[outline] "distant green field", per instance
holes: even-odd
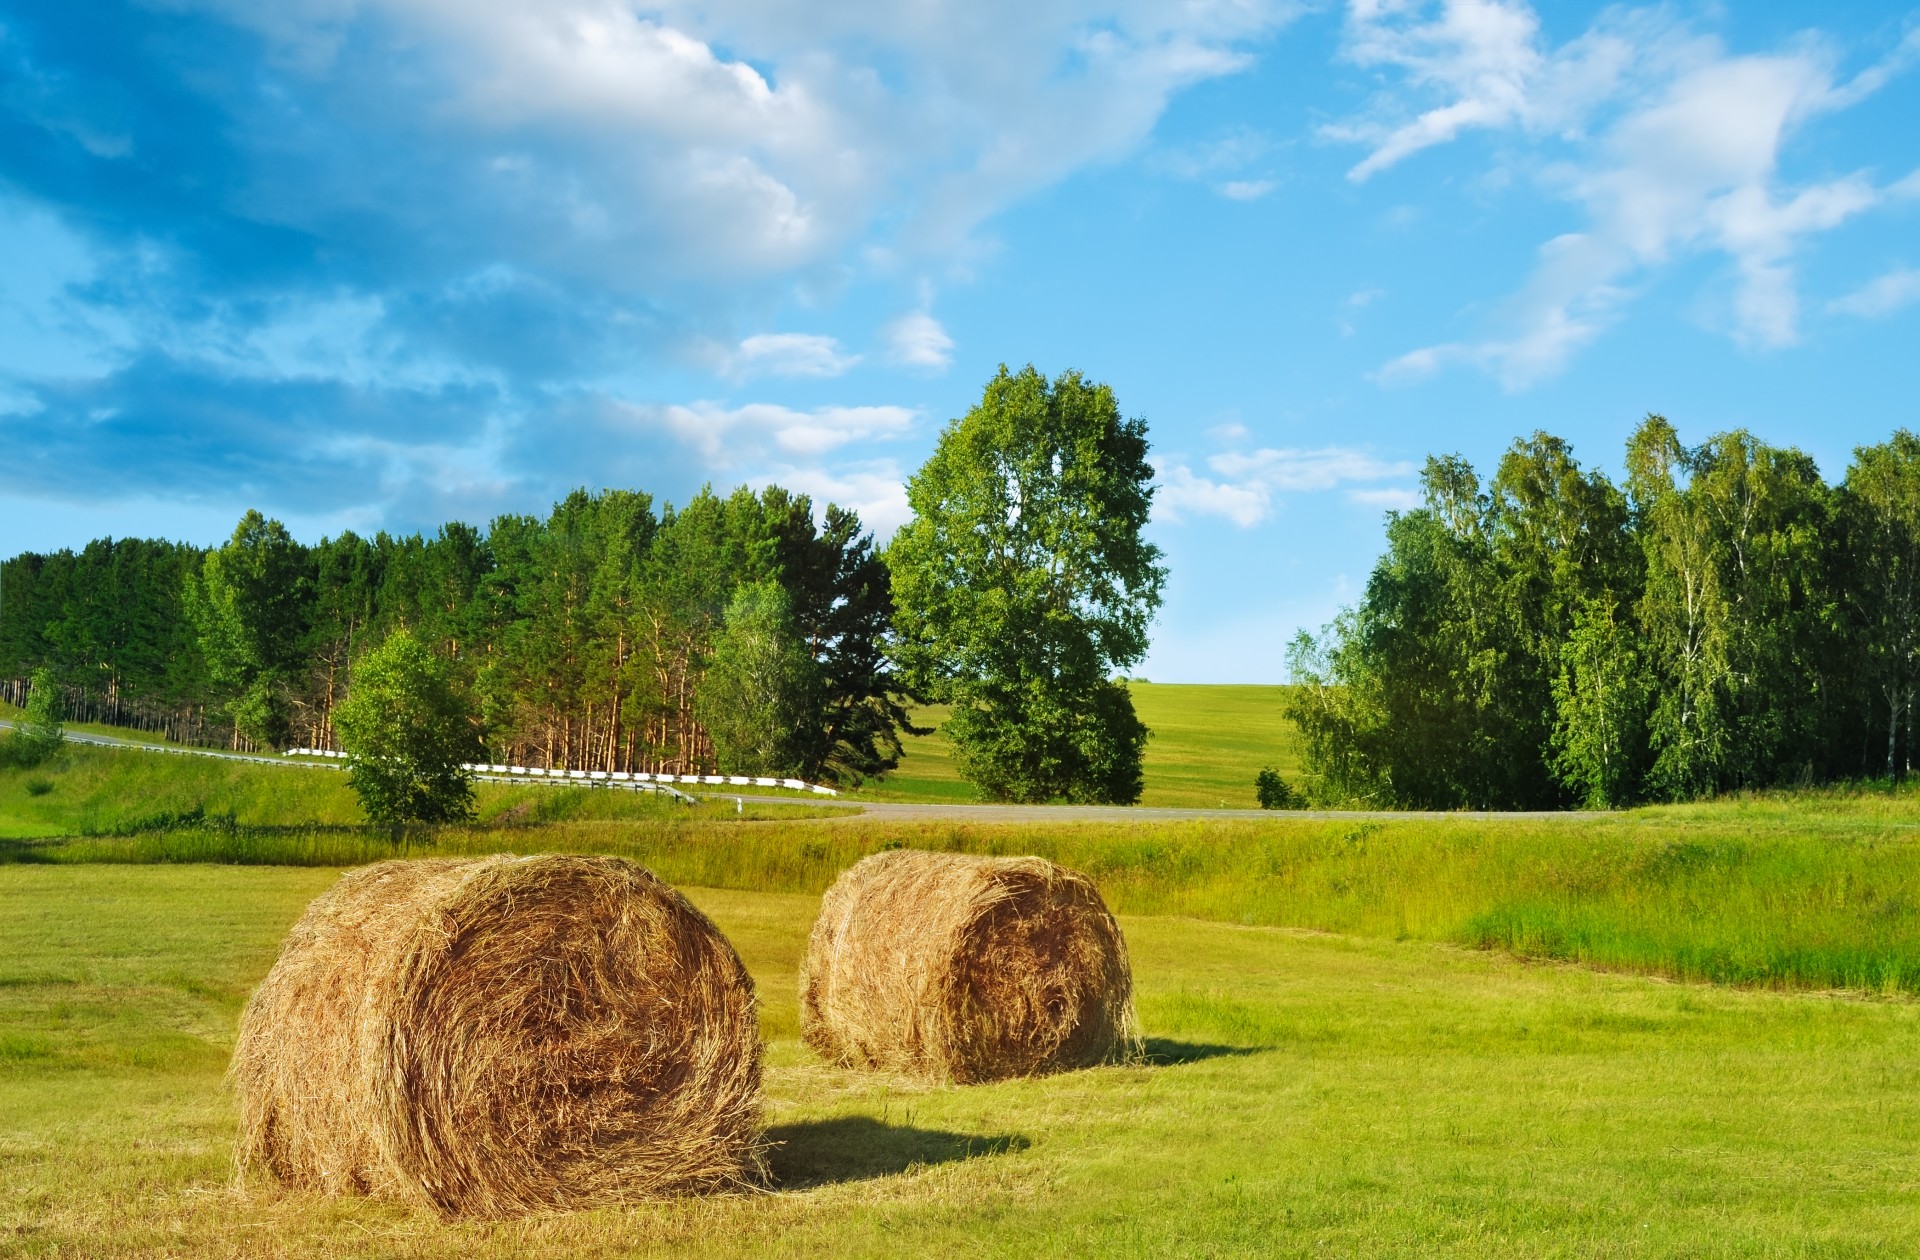
[[[1145,788],[1141,803],[1152,807],[1255,808],[1254,779],[1261,768],[1272,765],[1293,782],[1299,771],[1295,728],[1281,713],[1287,688],[1281,686],[1160,684],[1135,682],[1130,685],[1137,712],[1152,732],[1145,755]],[[979,799],[971,786],[959,778],[949,745],[937,729],[948,715],[946,706],[928,706],[915,711],[915,724],[934,728],[933,734],[905,738],[906,755],[898,771],[848,794],[854,798],[887,801],[965,802]],[[101,725],[79,725],[71,729],[153,744],[165,743],[156,736]],[[0,702],[0,719],[18,715]]]
[[[1261,767],[1272,766],[1293,782],[1299,773],[1296,728],[1282,714],[1285,686],[1158,684],[1137,682],[1130,684],[1136,711],[1152,732],[1145,754],[1143,806],[1230,808],[1255,808],[1254,780]],[[935,727],[935,734],[905,740],[907,754],[899,770],[851,795],[874,800],[964,801],[978,799],[971,786],[960,779],[949,746],[936,728],[947,718],[945,706],[932,706],[916,711],[916,725]]]
[[[1426,944],[1238,927],[1177,918],[1123,917],[1152,1061],[1031,1081],[946,1089],[824,1065],[796,1039],[795,971],[818,899],[808,895],[688,889],[740,950],[762,996],[775,1193],[721,1196],[501,1223],[452,1223],[388,1204],[233,1184],[234,1105],[221,1083],[240,1007],[303,905],[336,878],[334,870],[212,867],[0,867],[0,1255],[28,1257],[270,1256],[455,1258],[1049,1256],[1462,1257],[1874,1257],[1912,1254],[1920,1218],[1913,1154],[1920,1139],[1920,1006],[1822,995],[1747,993],[1550,967]]]

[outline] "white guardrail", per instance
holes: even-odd
[[[589,784],[686,784],[710,786],[745,786],[788,789],[827,796],[840,795],[836,789],[791,778],[755,777],[732,775],[685,775],[573,770],[476,763],[468,763],[463,768],[475,774],[507,778],[522,778],[549,783],[572,782]],[[303,748],[288,749],[286,756],[303,756],[344,760],[345,754],[337,751]]]

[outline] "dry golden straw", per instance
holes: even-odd
[[[808,1044],[830,1061],[968,1083],[1066,1070],[1132,1057],[1139,1049],[1125,939],[1093,884],[1083,875],[1039,858],[998,858],[899,850],[872,855],[845,872],[827,893],[812,932],[800,979],[803,1036]]]
[[[371,1193],[426,1205],[444,1214],[489,1217],[613,1204],[665,1194],[733,1187],[759,1177],[760,1045],[753,984],[729,943],[703,914],[648,871],[617,858],[546,856],[386,862],[353,871],[310,905],[245,1010],[230,1074],[241,1109],[240,1166],[266,1169],[285,1183],[336,1193]]]

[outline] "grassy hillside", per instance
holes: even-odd
[[[1157,684],[1131,683],[1136,711],[1152,732],[1145,755],[1145,788],[1141,803],[1148,806],[1255,808],[1254,779],[1261,767],[1270,765],[1297,782],[1298,766],[1295,728],[1281,714],[1286,688],[1278,686]],[[936,728],[934,735],[906,739],[907,755],[897,773],[852,795],[875,800],[966,801],[976,799],[973,789],[959,778],[950,747],[937,730],[948,714],[944,706],[932,706],[916,711],[916,725]]]
[[[1280,714],[1286,689],[1280,686],[1157,684],[1136,682],[1130,685],[1137,713],[1153,732],[1146,749],[1144,806],[1255,808],[1254,777],[1262,767],[1272,765],[1297,782],[1298,766],[1295,727]],[[899,771],[850,794],[860,800],[966,802],[977,799],[972,787],[959,778],[949,745],[937,729],[947,718],[946,706],[926,706],[914,712],[916,725],[934,728],[932,734],[905,738],[906,756]],[[76,725],[69,728],[137,742],[165,744],[159,737],[110,726]],[[0,719],[18,714],[0,701]]]
[[[336,878],[332,870],[0,866],[0,1254],[30,1256],[624,1257],[629,1256],[1083,1256],[1756,1257],[1907,1255],[1920,1231],[1920,1197],[1911,1158],[1920,1129],[1920,1006],[1677,986],[1435,947],[1150,917],[1123,918],[1153,1063],[987,1086],[937,1088],[825,1066],[796,1040],[795,971],[817,900],[797,895],[691,890],[742,953],[762,993],[776,1194],[728,1196],[510,1222],[454,1224],[380,1203],[232,1185],[233,1107],[221,1081],[240,1006],[305,902]]]

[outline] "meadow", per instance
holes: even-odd
[[[680,805],[617,792],[481,785],[479,822],[394,836],[363,826],[341,774],[73,746],[42,767],[0,772],[0,1256],[801,1254],[1531,1256],[1859,1256],[1907,1251],[1920,1221],[1911,1154],[1920,1135],[1920,796],[1907,789],[1829,789],[1588,816],[1331,818],[1281,814],[1192,822],[1029,824],[888,820],[794,806]],[[303,906],[349,865],[396,855],[555,851],[623,853],[687,890],[739,947],[759,986],[768,1051],[772,1192],[506,1223],[453,1225],[375,1201],[330,1201],[232,1180],[233,1105],[221,1082],[239,1010]],[[942,1088],[826,1067],[798,1042],[794,975],[820,891],[861,855],[899,845],[991,853],[1041,853],[1090,872],[1121,917],[1132,953],[1150,1062],[993,1086]],[[1195,781],[1254,750],[1212,749],[1196,728]]]
[[[1920,1133],[1920,1006],[1823,994],[1758,993],[1524,964],[1500,953],[1152,916],[1125,916],[1151,1061],[989,1087],[939,1088],[823,1066],[796,1041],[795,970],[816,899],[806,895],[690,889],[742,952],[758,984],[768,1040],[772,1192],[492,1224],[455,1224],[369,1200],[330,1200],[232,1181],[233,1105],[220,1084],[238,1010],[304,903],[336,878],[334,870],[213,866],[13,866],[0,871],[0,1253],[11,1256],[400,1256],[831,1255],[1850,1256],[1902,1253],[1920,1228],[1911,1153]]]
[[[1257,808],[1253,781],[1261,768],[1271,765],[1292,781],[1298,773],[1297,736],[1283,712],[1287,688],[1281,686],[1160,684],[1135,680],[1130,687],[1137,714],[1152,732],[1145,754],[1142,805],[1205,808]],[[938,731],[949,710],[936,704],[914,710],[914,722],[933,733],[903,738],[906,754],[897,772],[848,794],[851,799],[964,802],[976,799],[973,789],[959,776],[949,744]]]

